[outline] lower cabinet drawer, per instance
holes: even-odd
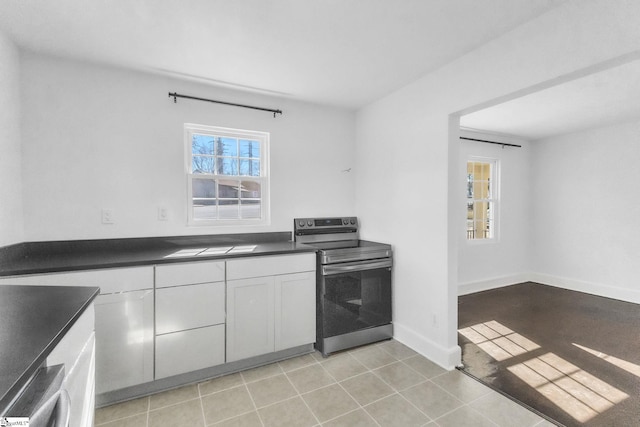
[[[155,379],[163,378],[214,366],[225,363],[225,324],[212,326],[156,336],[156,350]]]
[[[156,290],[156,335],[220,324],[225,322],[225,283],[221,282],[162,288]]]

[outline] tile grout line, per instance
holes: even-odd
[[[358,408],[338,416],[324,422],[328,422],[334,420],[357,410],[361,409],[375,422],[377,426],[381,426],[378,422],[355,398],[341,383],[340,381],[335,382],[358,406]],[[361,375],[371,371],[369,370],[362,373],[358,375]],[[330,375],[328,371],[326,372]],[[349,378],[356,377],[354,376]]]
[[[264,422],[261,417],[254,399],[247,385],[246,380],[243,385],[248,395],[251,400],[252,404],[260,422],[263,427],[265,426]],[[242,414],[236,415],[239,416],[244,415],[244,413]],[[244,377],[242,377],[244,382]]]
[[[322,424],[316,415],[313,411],[309,406],[300,392],[291,381],[286,372],[285,371],[285,376],[290,384],[296,392],[298,397],[309,411],[316,421],[316,425],[320,426]],[[321,364],[320,367],[322,368]],[[313,365],[308,365],[311,366]]]
[[[349,351],[348,354],[359,363],[366,368],[366,371],[336,382],[354,401],[358,405],[358,409],[362,409],[379,427],[380,425],[373,415],[369,413],[365,407],[389,397],[395,394],[398,394],[394,387],[393,387],[381,378],[368,366],[352,353],[357,353],[357,351],[353,352]],[[394,393],[373,401],[364,406],[359,403],[355,397],[340,383],[344,381],[369,373],[380,380],[394,391]],[[388,364],[384,364],[374,369],[379,369],[383,367],[388,366],[399,361],[396,357],[382,348],[377,344],[372,348],[378,348],[394,359],[394,361]],[[353,410],[334,418],[335,419],[355,411]],[[426,417],[430,420],[432,418]]]
[[[201,412],[204,426],[206,427],[207,426],[207,422],[206,417],[204,410],[204,404],[200,387],[200,383],[199,382],[196,386],[198,393],[200,404]],[[151,426],[146,426],[149,427]]]
[[[368,403],[366,407],[394,395],[397,395],[422,414],[427,418],[426,425],[430,422],[435,422],[435,420],[415,405],[404,396],[401,392],[430,381],[430,379],[410,366],[403,361],[417,355],[412,355],[400,360],[396,355],[392,354],[380,345],[377,345],[376,346],[397,360],[393,362],[373,369],[368,368],[368,372],[372,373],[377,378],[392,389],[394,393]],[[375,371],[391,365],[398,362],[402,364],[421,377],[423,380],[415,384],[409,386],[402,389],[398,389],[389,383],[377,373]],[[368,412],[365,407],[361,408],[373,418]]]
[[[146,427],[149,427],[150,421],[151,402],[151,398],[149,395],[147,398],[147,402],[146,421]]]

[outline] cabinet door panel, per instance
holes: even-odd
[[[279,276],[275,277],[275,290],[276,294],[275,303],[275,350],[277,351],[315,342],[316,334],[316,297],[315,274],[310,272]]]
[[[219,365],[225,362],[225,329],[223,324],[209,327],[195,329],[167,334],[156,337],[156,368],[155,378],[158,379]]]
[[[146,290],[109,295],[99,295],[95,301],[96,323],[96,393],[98,394],[151,381],[153,377],[153,290]]]
[[[156,289],[156,335],[225,323],[225,286],[224,282],[193,285]]]
[[[267,353],[274,351],[274,289],[272,276],[259,278],[228,281],[227,287],[227,362],[239,360]]]

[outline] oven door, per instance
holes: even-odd
[[[321,267],[321,297],[322,339],[391,323],[391,269],[392,263],[391,258],[326,265]]]

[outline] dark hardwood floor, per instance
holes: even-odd
[[[497,390],[545,415],[559,424],[570,426],[640,426],[640,305],[534,283],[528,282],[459,297],[459,338],[465,372]]]

